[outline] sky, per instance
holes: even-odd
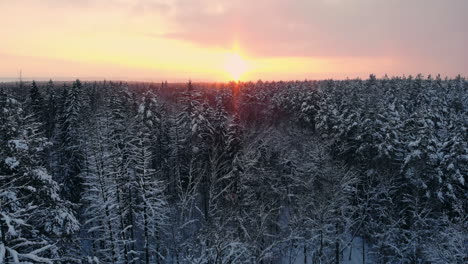
[[[0,81],[18,77],[21,68],[24,78],[47,79],[115,79],[124,80],[179,81],[191,79],[195,81],[261,80],[279,80],[365,78],[372,73],[378,76],[390,75],[440,74],[444,76],[468,75],[468,0],[462,0],[0,0]]]

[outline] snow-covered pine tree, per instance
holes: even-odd
[[[120,263],[125,260],[122,255],[123,249],[121,235],[122,231],[119,210],[116,175],[112,154],[112,146],[110,126],[111,121],[105,113],[100,112],[96,116],[89,127],[89,135],[87,143],[85,147],[86,158],[84,163],[85,167],[82,174],[84,179],[83,208],[84,227],[85,231],[84,240],[89,241],[90,245],[88,251],[83,252],[92,258],[96,258],[102,263]]]
[[[40,127],[40,129],[45,131],[45,129],[44,125],[46,121],[46,110],[47,112],[45,101],[35,81],[33,81],[31,87],[29,95],[28,110],[29,114],[33,116],[36,121],[41,123],[43,127]]]
[[[123,244],[123,255],[127,263],[132,263],[137,260],[138,253],[135,249],[135,233],[136,200],[135,191],[136,185],[135,176],[133,172],[134,158],[131,152],[134,139],[134,134],[136,133],[135,118],[138,109],[135,107],[136,101],[126,86],[120,85],[115,88],[109,99],[109,109],[110,113],[109,117],[112,122],[110,138],[111,150],[112,155],[110,158],[113,162],[113,170],[115,174],[118,208],[117,206],[120,222],[120,230],[119,232],[120,240]]]
[[[55,135],[56,131],[57,115],[58,107],[57,102],[57,98],[56,93],[57,91],[52,80],[48,80],[50,81],[46,84],[45,101],[46,106],[45,121],[45,126],[46,136],[50,139]]]
[[[82,85],[80,81],[76,80],[70,89],[64,92],[65,98],[60,98],[63,102],[59,124],[59,152],[58,152],[60,167],[60,175],[59,175],[62,186],[62,197],[76,204],[80,203],[81,193],[83,189],[81,175],[80,176],[83,160],[83,155],[81,147],[81,134],[82,120],[83,118],[81,114],[82,108],[81,95]]]
[[[0,262],[13,263],[36,262],[51,263],[64,261],[71,264],[75,259],[67,255],[68,240],[74,236],[79,229],[79,224],[73,213],[68,202],[61,199],[59,195],[59,186],[51,177],[43,165],[45,161],[42,154],[48,143],[39,130],[40,123],[25,114],[17,101],[0,92],[0,98],[1,120],[6,122],[2,124],[2,140],[0,147],[0,204]]]
[[[168,214],[164,183],[162,180],[162,169],[157,170],[153,168],[154,153],[151,151],[152,147],[151,145],[152,141],[149,127],[144,124],[144,116],[149,117],[147,111],[140,111],[138,117],[138,130],[132,145],[132,154],[134,161],[134,165],[133,169],[135,185],[136,216],[135,225],[142,234],[140,241],[137,241],[137,247],[142,248],[141,261],[147,264],[154,263],[162,263],[167,251],[165,244],[161,242],[166,236],[163,231],[167,228],[166,223]],[[143,110],[144,106],[139,108]]]

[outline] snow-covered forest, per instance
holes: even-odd
[[[380,78],[371,75],[368,79],[283,82],[180,83],[64,82],[40,82],[0,83],[0,263],[133,263],[138,264],[161,263],[260,263],[264,264],[297,263],[468,263],[468,187],[468,81],[460,76],[452,79],[428,76]]]

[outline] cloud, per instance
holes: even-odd
[[[437,0],[415,0],[411,1],[397,0],[321,0],[315,1],[305,0],[289,1],[275,0],[239,1],[223,0],[205,0],[199,1],[177,0],[171,2],[172,13],[166,17],[175,26],[166,33],[158,36],[187,41],[201,46],[230,48],[235,41],[248,53],[254,56],[390,56],[421,57],[425,56],[440,57],[451,57],[455,63],[463,63],[459,55],[466,54],[464,47],[468,45],[468,18],[465,12],[468,8],[468,1],[460,0],[441,1]]]
[[[17,0],[12,4],[25,6],[41,6],[42,8],[55,9],[66,9],[62,11],[72,13],[78,11],[89,9],[98,9],[101,11],[110,12],[127,10],[127,11],[139,13],[151,13],[155,14],[168,12],[170,8],[169,1],[161,0]],[[6,1],[2,2],[0,0],[0,6],[5,5],[12,5]],[[101,10],[104,6],[107,10]]]
[[[181,49],[188,54],[221,52],[213,47],[228,49],[238,46],[243,54],[253,59],[288,58],[340,60],[350,58],[356,61],[379,61],[384,58],[390,58],[400,64],[391,67],[406,71],[439,72],[468,74],[468,35],[466,10],[468,10],[468,0],[320,0],[160,0],[28,0],[0,1],[0,7],[6,15],[9,26],[1,28],[0,33],[7,37],[0,45],[0,51],[19,52],[21,46],[24,54],[31,50],[53,46],[48,40],[39,45],[37,39],[55,38],[55,43],[63,41],[58,36],[69,34],[76,37],[76,42],[84,41],[92,51],[104,41],[113,47],[118,46],[132,57],[137,57],[140,53],[159,54],[166,60],[180,59]],[[36,39],[30,46],[11,44],[15,41],[22,43],[33,35]],[[112,57],[118,56],[123,52],[115,48]],[[137,47],[133,53],[123,46]]]
[[[468,46],[468,35],[466,10],[468,10],[468,1],[464,0],[325,0],[297,0],[291,1],[275,0],[106,0],[16,0],[20,2],[41,4],[50,7],[69,7],[68,12],[72,15],[78,8],[99,10],[106,13],[119,12],[127,12],[134,17],[152,17],[165,20],[168,24],[164,31],[146,32],[148,36],[181,40],[205,47],[215,47],[230,48],[237,43],[248,55],[262,57],[273,57],[296,56],[302,57],[367,56],[433,57],[442,60],[451,58],[454,63],[466,65],[467,57],[464,46]]]
[[[171,6],[165,2],[156,0],[151,1],[147,0],[137,0],[127,4],[133,7],[131,7],[131,8],[134,13],[138,15],[147,14],[166,14],[171,11]]]

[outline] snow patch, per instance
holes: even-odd
[[[25,140],[10,140],[9,142],[10,144],[15,146],[15,149],[20,150],[28,150],[29,148],[29,147],[26,142]]]
[[[5,160],[5,162],[10,169],[13,169],[19,166],[20,163],[19,162],[16,158],[12,157],[7,157]]]

